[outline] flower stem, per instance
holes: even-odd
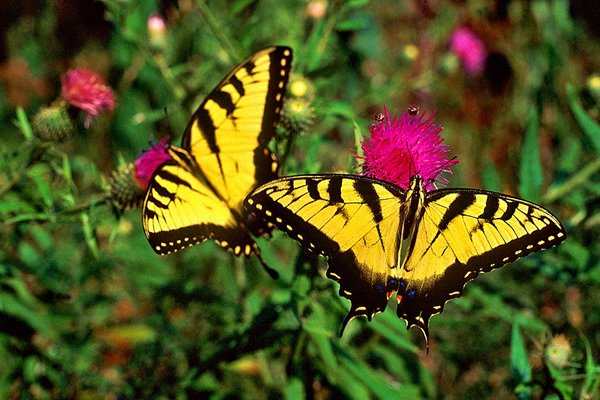
[[[56,219],[57,217],[75,215],[85,211],[88,211],[97,206],[110,203],[111,197],[108,193],[101,197],[68,209],[52,213],[46,214],[37,213],[33,214],[25,214],[14,217],[4,221],[4,225],[8,225],[26,222],[45,222]]]
[[[587,165],[564,182],[557,186],[549,189],[542,199],[543,203],[551,203],[564,196],[586,183],[590,178],[594,174],[600,169],[600,157]]]
[[[48,146],[42,143],[31,141],[25,143],[26,147],[31,145],[35,146],[30,152],[27,159],[16,173],[12,177],[7,184],[7,185],[0,190],[0,199],[2,199],[7,193],[11,191],[16,184],[24,177],[30,167],[34,164],[41,159],[42,156],[45,152]]]
[[[214,15],[204,0],[197,0],[196,2],[200,9],[207,23],[215,35],[222,43],[231,57],[237,62],[241,61],[240,60],[239,55],[235,47],[229,39],[223,32],[223,29],[219,25]]]

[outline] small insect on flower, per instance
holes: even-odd
[[[399,118],[394,114],[391,119],[388,109],[384,107],[385,114],[376,115],[370,130],[371,135],[360,143],[365,156],[356,156],[358,166],[363,168],[360,174],[394,183],[406,190],[409,186],[411,177],[416,174],[420,175],[426,184],[425,190],[431,190],[447,183],[447,179],[440,174],[445,173],[451,173],[450,167],[458,163],[457,159],[449,159],[446,155],[449,151],[443,142],[444,138],[440,136],[443,127],[433,122],[434,112],[426,119],[426,111],[419,116],[419,107],[412,106],[407,110],[403,111]]]
[[[72,106],[81,109],[87,113],[84,127],[88,128],[91,122],[92,117],[97,117],[102,110],[112,110],[115,106],[114,96],[110,88],[104,82],[100,75],[94,72],[84,69],[75,69],[67,72],[61,76],[62,88],[62,97]]]
[[[412,116],[416,116],[419,114],[420,108],[418,105],[411,105],[407,110],[410,115]]]

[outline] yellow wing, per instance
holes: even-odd
[[[407,284],[404,291],[399,293],[398,316],[407,320],[407,329],[414,325],[421,327],[428,341],[428,321],[431,316],[442,312],[446,301],[462,295],[464,285],[480,274],[502,266],[528,254],[558,245],[566,238],[564,229],[560,221],[546,209],[530,202],[498,193],[469,189],[443,189],[426,193],[422,216],[418,222],[409,253],[401,271],[402,280]]]
[[[339,282],[340,286],[339,294],[351,300],[351,308],[342,328],[342,332],[347,322],[355,316],[364,315],[371,319],[373,314],[383,311],[386,307],[389,293],[395,291],[392,274],[397,268],[401,244],[399,232],[405,211],[402,200],[406,194],[400,187],[372,179],[349,175],[308,175],[282,178],[264,185],[253,192],[246,200],[246,208],[251,212],[261,216],[298,241],[307,249],[321,255],[328,256],[328,277]]]
[[[203,174],[221,198],[225,200],[231,209],[240,211],[244,199],[250,191],[261,184],[277,178],[278,174],[278,165],[267,145],[273,136],[279,120],[292,59],[291,49],[284,47],[271,47],[258,52],[229,74],[206,99],[196,112],[187,127],[182,140],[182,147],[193,156]]]
[[[222,246],[238,255],[255,253],[260,257],[257,246],[249,234],[258,235],[271,230],[263,220],[246,218],[242,209],[242,200],[254,188],[277,177],[278,166],[274,156],[266,146],[274,135],[276,126],[279,122],[283,99],[292,61],[292,50],[286,47],[271,47],[258,52],[238,66],[216,87],[195,112],[183,135],[181,148],[170,146],[169,151],[173,159],[157,169],[149,185],[143,207],[143,225],[148,239],[153,249],[160,254],[166,254],[211,238]]]
[[[152,247],[158,254],[168,254],[196,244],[213,237],[222,246],[233,251],[235,255],[245,254],[247,256],[254,252],[258,254],[258,249],[254,241],[240,225],[238,219],[232,212],[227,203],[215,194],[204,181],[200,180],[196,165],[190,155],[182,149],[172,147],[168,149],[173,159],[163,165],[150,182],[144,203],[143,226]]]
[[[342,175],[307,175],[283,178],[259,187],[246,200],[245,206],[249,211],[266,219],[310,250],[329,257],[328,277],[340,283],[340,294],[351,301],[350,311],[342,327],[355,316],[364,315],[370,320],[375,313],[383,311],[390,296],[396,291],[398,303],[398,316],[406,320],[408,328],[415,325],[421,328],[427,340],[429,317],[441,312],[447,301],[462,295],[464,285],[479,274],[502,266],[530,253],[555,246],[565,240],[565,231],[559,220],[544,208],[529,202],[497,193],[467,189],[445,189],[423,193],[421,177],[413,177],[410,190],[406,192],[394,184],[360,176]],[[403,240],[409,243],[404,249]]]

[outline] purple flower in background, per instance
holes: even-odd
[[[112,91],[104,82],[102,78],[97,73],[84,69],[78,69],[69,71],[61,76],[63,98],[73,106],[84,110],[87,114],[84,127],[88,128],[92,118],[98,116],[101,110],[108,109],[112,110],[115,106],[115,103]]]
[[[442,173],[451,173],[450,167],[458,163],[458,160],[450,159],[445,155],[449,152],[448,145],[443,143],[444,139],[440,135],[443,127],[433,123],[434,111],[429,118],[425,119],[426,112],[419,115],[417,108],[412,107],[402,112],[399,118],[395,115],[391,119],[388,108],[384,106],[385,115],[381,115],[373,121],[370,131],[370,137],[360,143],[365,156],[357,156],[357,165],[363,168],[360,174],[394,183],[406,190],[409,186],[411,177],[417,173],[424,179],[426,191],[437,188],[436,183],[442,185],[448,182]]]
[[[164,163],[172,159],[172,158],[168,151],[169,146],[168,142],[169,138],[168,136],[162,139],[136,159],[135,164],[134,172],[136,180],[139,185],[143,190],[147,189],[149,182],[157,168]]]
[[[470,75],[476,74],[484,69],[487,53],[484,45],[480,38],[471,30],[465,27],[458,28],[452,33],[450,41],[450,50],[457,55],[461,61],[466,73]]]

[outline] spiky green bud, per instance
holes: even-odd
[[[145,190],[141,188],[135,176],[135,164],[133,163],[119,165],[113,173],[108,183],[108,190],[113,200],[123,209],[135,208],[140,207],[145,196]]]
[[[43,141],[51,141],[60,142],[70,137],[74,130],[74,125],[67,111],[66,104],[63,104],[46,107],[41,108],[35,116],[32,123],[34,135]]]

